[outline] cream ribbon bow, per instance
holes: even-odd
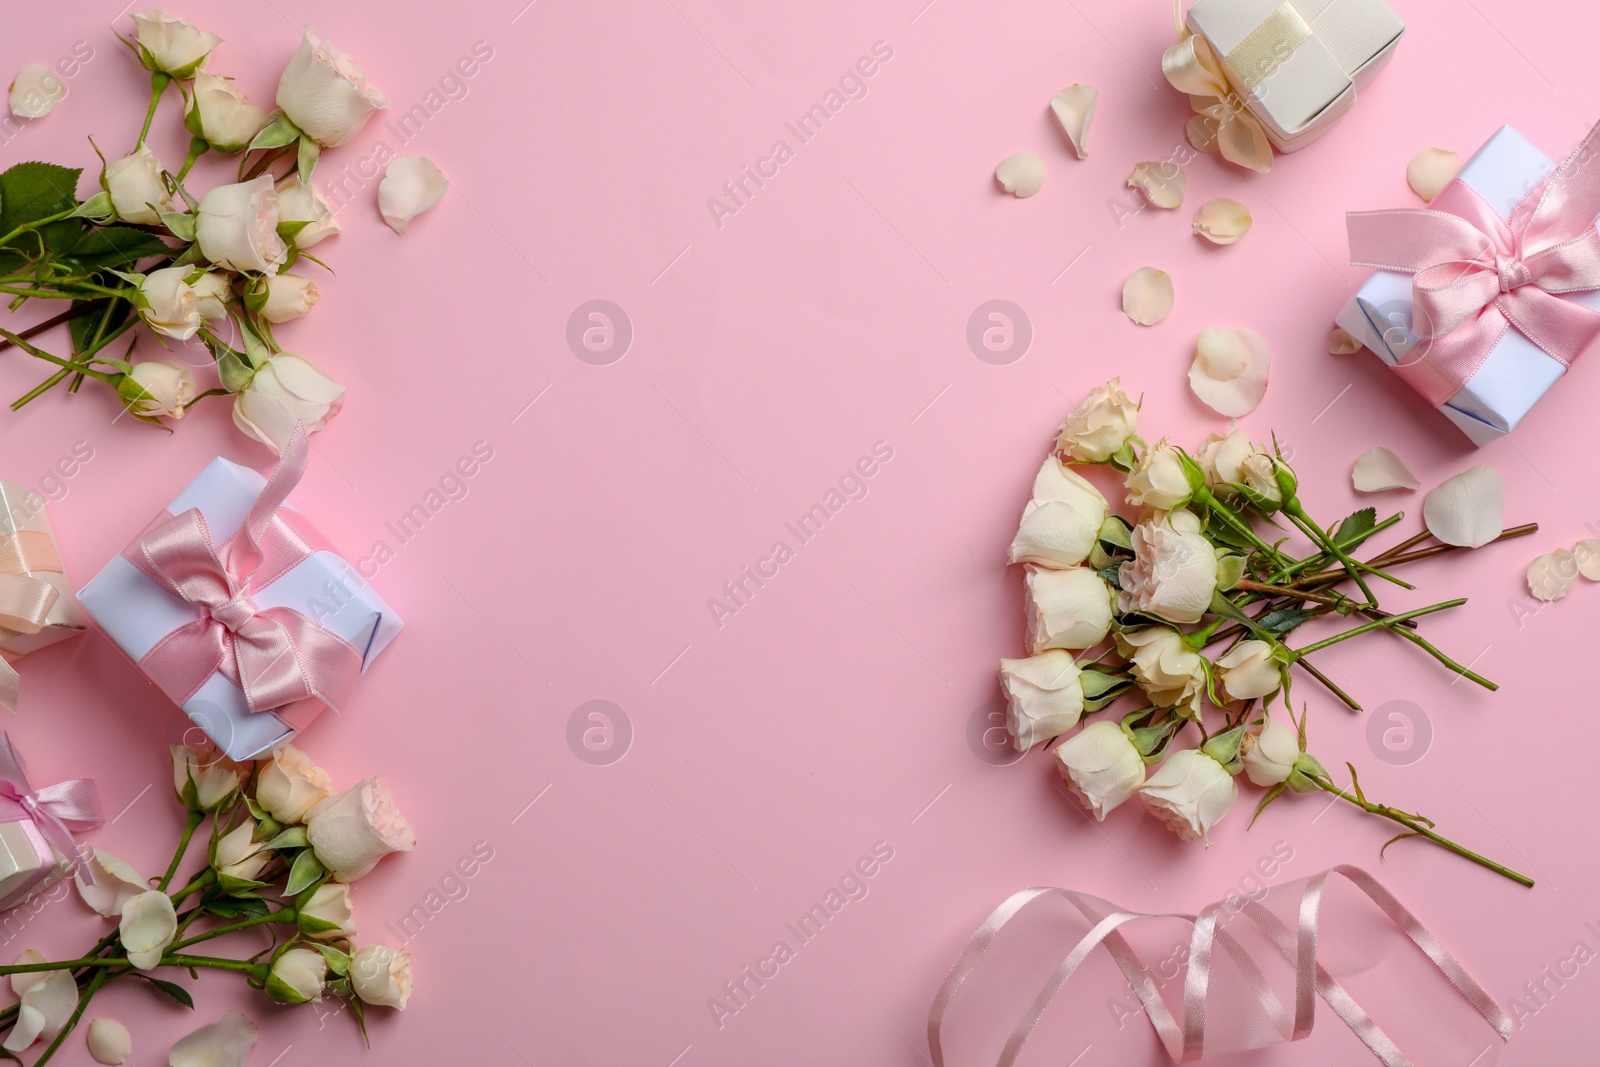
[[[1190,33],[1182,19],[1182,0],[1174,0],[1174,11],[1179,41],[1165,51],[1162,58],[1163,74],[1174,88],[1189,95],[1194,114],[1186,125],[1186,138],[1198,150],[1221,155],[1228,161],[1261,173],[1270,172],[1273,156],[1272,145],[1260,121],[1248,111],[1241,97],[1230,84],[1222,64],[1211,45],[1203,36]]]

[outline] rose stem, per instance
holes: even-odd
[[[1298,665],[1302,667],[1318,680],[1351,709],[1355,711],[1363,711],[1363,707],[1308,660],[1303,659],[1298,661]]]

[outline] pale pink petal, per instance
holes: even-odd
[[[1499,472],[1487,466],[1476,466],[1445,481],[1428,494],[1424,502],[1424,517],[1427,528],[1434,537],[1447,544],[1464,547],[1478,547],[1497,538],[1503,530],[1504,488]]]
[[[1264,340],[1252,330],[1241,327],[1204,329],[1197,340],[1195,359],[1189,371],[1190,388],[1202,402],[1224,416],[1240,417],[1254,410],[1264,396],[1270,371],[1271,354]]]
[[[1147,326],[1160,322],[1171,312],[1176,297],[1171,277],[1165,272],[1153,267],[1141,267],[1125,282],[1122,293],[1122,307],[1129,319],[1136,324]]]
[[[1355,461],[1352,472],[1353,487],[1356,491],[1369,493],[1401,488],[1414,491],[1420,487],[1420,482],[1393,451],[1382,447],[1374,447]]]
[[[1567,595],[1575,586],[1579,572],[1577,562],[1572,552],[1563,548],[1542,555],[1533,560],[1527,571],[1527,583],[1531,594],[1537,599],[1547,602],[1559,599]]]

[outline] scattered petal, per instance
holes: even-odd
[[[1187,177],[1181,166],[1169,161],[1142,161],[1135,166],[1126,183],[1130,187],[1137,189],[1149,204],[1157,208],[1174,209],[1182,205]]]
[[[1361,350],[1365,346],[1342,328],[1336,328],[1328,336],[1326,349],[1330,354],[1339,355],[1352,354]]]
[[[1485,466],[1476,466],[1443,482],[1428,494],[1424,502],[1424,518],[1427,529],[1439,540],[1447,544],[1464,547],[1479,547],[1497,538],[1503,531],[1504,489],[1501,477],[1495,469]]]
[[[1600,580],[1600,539],[1584,539],[1576,543],[1572,550],[1578,572],[1586,579],[1593,581]]]
[[[1004,190],[1020,198],[1030,197],[1038,192],[1044,184],[1046,170],[1044,158],[1034,153],[1020,152],[1005,158],[996,168],[995,177]]]
[[[10,1053],[27,1049],[35,1040],[52,1040],[58,1035],[76,1008],[79,990],[68,969],[39,972],[24,972],[11,975],[11,986],[20,999],[18,1017],[1,1047]],[[47,962],[46,956],[31,947],[19,955],[15,962],[21,966]]]
[[[1059,92],[1051,101],[1051,109],[1079,160],[1087,157],[1087,132],[1095,113],[1099,93],[1094,86],[1075,84]]]
[[[1530,592],[1537,599],[1547,602],[1559,599],[1567,595],[1575,585],[1578,577],[1578,565],[1573,553],[1567,549],[1561,548],[1537,557],[1530,565],[1527,572],[1527,581]]]
[[[1456,176],[1463,163],[1457,153],[1439,148],[1427,148],[1415,155],[1407,166],[1406,177],[1408,184],[1417,195],[1425,201],[1431,202],[1448,182]]]
[[[87,885],[81,873],[75,872],[74,879],[80,894],[87,905],[101,915],[110,918],[119,917],[125,904],[134,897],[148,891],[149,885],[126,861],[98,847],[90,846],[85,857],[87,867],[94,876],[94,885]]]
[[[1382,447],[1374,447],[1355,460],[1352,472],[1353,487],[1357,492],[1370,493],[1400,488],[1411,490],[1420,489],[1420,482],[1393,451]]]
[[[1170,313],[1174,305],[1175,295],[1171,277],[1165,272],[1153,267],[1141,267],[1125,282],[1122,293],[1122,307],[1129,319],[1136,324],[1146,326],[1158,323]]]
[[[125,1026],[117,1020],[102,1017],[91,1020],[87,1030],[87,1043],[91,1055],[98,1063],[114,1067],[127,1061],[131,1055],[132,1044],[129,1032]]]
[[[1263,338],[1247,327],[1206,328],[1196,341],[1196,355],[1188,375],[1191,388],[1202,402],[1224,416],[1240,417],[1254,410],[1264,396],[1270,370],[1271,354]]]
[[[58,76],[46,66],[35,64],[24,67],[16,76],[9,88],[8,104],[12,113],[19,118],[38,119],[48,115],[66,95],[66,86]]]
[[[1215,198],[1202,205],[1193,219],[1193,232],[1214,244],[1229,245],[1238,242],[1252,226],[1253,220],[1247,208],[1240,202],[1227,198]]]
[[[412,219],[432,208],[444,195],[449,183],[435,163],[424,155],[401,156],[389,164],[379,188],[379,209],[386,223],[398,234],[403,234]]]
[[[259,1036],[256,1025],[239,1011],[227,1011],[212,1022],[192,1032],[180,1040],[172,1047],[169,1059],[170,1067],[242,1067]]]

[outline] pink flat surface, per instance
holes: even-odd
[[[1587,968],[1532,1002],[1523,987],[1588,943],[1599,881],[1587,678],[1600,589],[1536,610],[1521,579],[1532,555],[1595,534],[1599,481],[1590,461],[1597,368],[1583,362],[1511,438],[1477,452],[1368,356],[1328,357],[1323,337],[1363,272],[1344,265],[1344,210],[1415,204],[1402,176],[1411,153],[1432,144],[1467,153],[1507,121],[1559,158],[1594,119],[1600,13],[1572,2],[1403,0],[1409,32],[1390,67],[1331,135],[1259,178],[1204,156],[1190,166],[1186,208],[1116,217],[1130,167],[1180,147],[1186,108],[1158,72],[1171,21],[1162,4],[959,3],[745,5],[689,0],[624,4],[194,3],[177,10],[227,38],[212,63],[264,103],[305,22],[360,58],[397,106],[319,168],[349,193],[316,312],[278,335],[350,385],[347,409],[321,436],[297,501],[353,560],[390,548],[375,582],[409,626],[369,675],[352,714],[318,722],[303,746],[344,784],[379,772],[416,825],[420,845],[360,883],[356,904],[364,937],[391,941],[408,913],[418,990],[405,1016],[374,1012],[370,1054],[346,1020],[272,1005],[217,975],[199,984],[195,1015],[127,986],[92,1005],[133,1029],[136,1063],[159,1063],[180,1033],[236,1005],[263,1023],[251,1064],[922,1064],[930,997],[968,934],[1011,891],[1034,884],[1072,885],[1144,910],[1192,910],[1242,884],[1278,841],[1293,852],[1278,880],[1350,861],[1376,871],[1498,997],[1526,1005],[1502,1064],[1571,1064],[1590,1060],[1600,979]],[[1113,373],[1145,398],[1145,426],[1187,444],[1226,424],[1192,400],[1184,376],[1196,332],[1227,323],[1253,326],[1276,353],[1272,389],[1244,428],[1281,436],[1322,516],[1353,510],[1349,463],[1374,443],[1395,448],[1428,486],[1476,462],[1504,474],[1510,523],[1540,521],[1538,537],[1410,571],[1423,587],[1386,605],[1470,595],[1469,606],[1427,623],[1439,643],[1502,684],[1490,695],[1387,639],[1340,646],[1322,661],[1377,715],[1403,700],[1432,725],[1423,759],[1385,763],[1367,742],[1367,724],[1306,681],[1315,752],[1359,765],[1368,794],[1425,812],[1456,837],[1538,877],[1532,892],[1415,842],[1377,856],[1386,825],[1306,797],[1277,804],[1246,834],[1250,790],[1204,852],[1129,810],[1096,827],[1060,795],[1042,754],[994,767],[968,748],[973,713],[996,698],[995,661],[1021,650],[1021,581],[1003,557],[1033,474],[1068,403]],[[3,475],[47,489],[65,560],[82,583],[215,454],[266,466],[219,405],[200,409],[169,435],[121,418],[111,399],[89,389],[5,414]],[[7,724],[39,782],[93,775],[115,820],[91,838],[149,872],[164,862],[179,824],[163,747],[174,712],[105,638],[94,633],[27,659],[23,712]],[[94,47],[60,110],[0,143],[0,159],[93,162],[86,135],[119,153],[145,104],[144,76],[110,34],[110,5],[73,1],[9,11],[0,71]],[[1079,985],[1089,1022],[1031,1061],[1085,1066],[1165,1062],[1147,1025],[1097,1008],[1114,990]],[[401,239],[375,209],[378,146],[437,159],[453,189]],[[0,954],[76,952],[101,926],[74,898],[0,925]],[[969,314],[993,298],[1020,304],[1033,328],[1027,354],[1004,367],[979,361],[963,337]],[[609,366],[579,360],[565,340],[575,308],[601,298],[626,309],[632,345]],[[631,748],[607,766],[578,759],[568,719],[595,699],[624,709]],[[1326,1011],[1310,1041],[1227,1062],[1292,1066],[1373,1062]],[[1156,328],[1132,327],[1118,308],[1121,280],[1147,263],[1175,277],[1177,310]],[[875,846],[893,857],[809,944],[785,930]],[[1071,158],[1045,104],[1074,80],[1101,87],[1088,161]],[[1256,226],[1238,247],[1210,249],[1189,235],[1192,208],[1223,194],[1248,204]],[[820,134],[802,145],[788,127],[876,45],[882,62]],[[875,449],[892,455],[809,543],[786,529]],[[782,939],[795,956],[720,1027],[706,1003]],[[781,140],[793,154],[720,226],[706,203]],[[720,626],[706,604],[784,540],[794,555]],[[1027,202],[997,193],[992,168],[1018,149],[1047,158],[1047,185]],[[455,496],[404,544],[387,526],[439,487]],[[21,394],[41,376],[33,360],[0,355],[0,398]],[[184,150],[169,99],[154,144],[170,165]],[[494,454],[470,482],[448,476],[479,441]],[[48,478],[79,441],[94,451],[69,479]],[[479,41],[493,52],[469,80],[452,73]],[[404,137],[387,123],[417,103],[428,118]],[[451,873],[476,847],[493,855],[469,881]],[[1420,516],[1420,493],[1375,501]],[[76,1036],[61,1063],[87,1061]]]

